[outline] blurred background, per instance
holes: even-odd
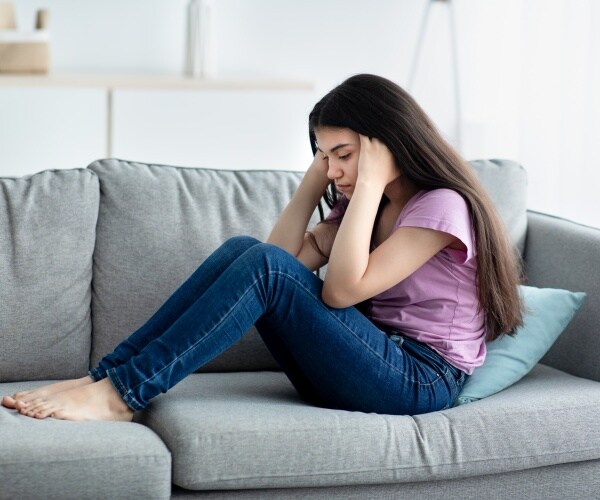
[[[587,225],[600,226],[600,161],[596,148],[600,143],[600,1],[594,0],[302,0],[209,0],[210,23],[203,25],[206,65],[204,77],[185,76],[190,0],[13,0],[18,32],[33,30],[38,9],[48,11],[49,69],[43,74],[0,73],[0,176],[20,176],[47,169],[84,167],[96,159],[108,156],[154,163],[217,168],[306,170],[311,158],[307,128],[307,113],[323,94],[352,74],[370,72],[390,78],[411,92],[465,159],[504,158],[519,161],[528,171],[529,208],[569,218]],[[2,60],[2,30],[0,34],[0,72]]]

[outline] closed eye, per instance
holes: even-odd
[[[348,153],[348,154],[340,156],[339,155],[339,159],[343,160],[347,160],[351,155],[351,153]]]

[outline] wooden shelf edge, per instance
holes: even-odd
[[[20,74],[0,73],[0,87],[90,87],[116,89],[201,89],[228,90],[314,90],[314,84],[309,82],[277,80],[239,79],[202,79],[179,75],[143,74],[114,74],[70,73],[51,73],[45,74]]]

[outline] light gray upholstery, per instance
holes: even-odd
[[[90,303],[91,299],[92,259],[99,202],[98,179],[92,171],[84,169],[46,171],[20,178],[0,178],[0,382],[54,378],[82,377],[87,372],[91,337]]]
[[[516,248],[524,252],[529,285],[588,292],[584,306],[544,359],[533,371],[509,389],[482,400],[448,410],[412,417],[369,414],[313,407],[302,401],[253,329],[234,347],[135,414],[135,423],[36,421],[0,406],[0,500],[16,498],[250,498],[353,498],[412,499],[475,498],[564,499],[595,498],[600,487],[600,385],[598,325],[600,321],[600,231],[525,210],[526,176],[519,164],[504,160],[478,160],[471,163],[496,204]],[[263,241],[302,178],[301,172],[223,171],[152,165],[109,159],[95,162],[87,169],[47,171],[20,179],[0,179],[0,383],[0,396],[39,385],[25,380],[81,376],[92,365],[147,319],[217,246],[234,234],[251,234]]]
[[[524,252],[527,229],[526,203],[527,197],[527,178],[525,169],[519,164],[513,161],[504,159],[483,159],[470,161],[479,178],[492,200],[508,231],[510,239],[521,254]]]
[[[511,388],[486,399],[448,410],[413,417],[369,414],[312,407],[298,398],[293,387],[281,372],[264,372],[191,375],[167,394],[157,397],[139,416],[140,421],[152,428],[166,443],[173,455],[174,483],[186,489],[232,489],[398,483],[449,479],[522,470],[569,462],[600,459],[600,383],[577,378],[543,365],[538,365],[531,373]]]
[[[478,476],[458,479],[370,485],[347,485],[332,487],[286,488],[244,490],[204,491],[187,490],[177,487],[173,489],[172,500],[323,500],[450,500],[568,500],[597,499],[600,488],[600,460],[570,463],[512,472]]]
[[[600,230],[548,215],[533,212],[529,212],[529,226],[525,256],[527,277],[530,284],[541,287],[565,288],[574,291],[586,292],[587,296],[580,310],[542,361],[552,366],[576,375],[600,381]]]
[[[210,253],[232,235],[247,234],[265,241],[279,214],[300,182],[301,174],[297,172],[250,171],[225,171],[142,164],[112,159],[97,161],[88,167],[100,177],[101,201],[94,266],[93,322],[94,332],[92,367],[121,341],[144,323]],[[278,366],[253,327],[246,336],[228,351],[202,368],[206,371],[277,369]]]
[[[71,422],[52,419],[36,420],[6,409],[0,406],[0,499],[63,499],[83,500],[131,498],[160,499],[169,498],[171,487],[171,459],[169,451],[159,437],[149,429],[141,425],[121,422]],[[0,394],[12,394],[19,390],[29,390],[41,383],[22,382],[0,385]]]
[[[281,212],[298,186],[303,174],[299,172],[269,171],[232,171],[184,168],[107,159],[92,163],[89,167],[100,179],[101,195],[97,242],[94,257],[94,291],[92,301],[94,335],[91,362],[92,368],[122,340],[142,325],[213,250],[233,235],[246,234],[265,240]],[[524,209],[526,185],[524,169],[519,165],[507,160],[479,160],[471,162],[493,200],[497,202],[501,216],[510,225],[512,242],[522,251],[526,226]],[[278,369],[277,365],[253,327],[235,346],[203,367],[201,371],[214,371]],[[319,220],[315,211],[310,224],[314,224]],[[511,194],[509,203],[504,197],[507,189]]]

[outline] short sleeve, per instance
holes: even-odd
[[[339,198],[329,214],[328,214],[324,220],[324,222],[333,222],[339,224],[341,221],[349,204],[349,200],[345,195]]]
[[[421,192],[411,199],[401,214],[396,224],[396,228],[400,226],[429,228],[451,234],[460,240],[465,246],[467,250],[447,250],[455,260],[462,264],[472,259],[476,253],[473,228],[469,209],[466,202],[458,192],[450,189],[444,188]]]

